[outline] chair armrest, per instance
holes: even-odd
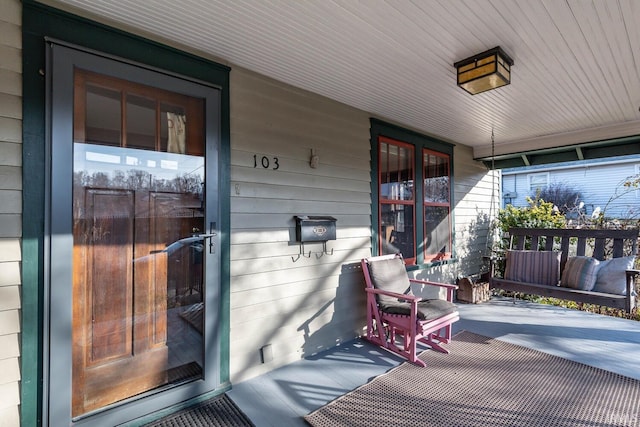
[[[640,270],[630,269],[625,271],[628,276],[633,276],[640,275]]]
[[[414,279],[409,279],[410,283],[434,286],[440,287],[446,289],[446,300],[453,303],[453,292],[458,289],[458,286],[454,284],[450,284]]]
[[[408,280],[412,283],[416,283],[429,285],[441,287],[454,290],[458,289],[458,286],[454,284],[448,284],[444,283],[427,281],[423,280],[414,279],[410,279]]]
[[[365,291],[371,293],[384,295],[413,302],[413,301],[418,302],[422,300],[422,297],[420,297],[413,295],[402,294],[373,288],[365,288]]]

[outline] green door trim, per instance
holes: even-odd
[[[45,250],[48,240],[45,232],[47,225],[45,210],[48,195],[45,186],[45,178],[49,171],[49,156],[46,150],[46,78],[45,37],[53,38],[100,52],[211,84],[221,89],[221,136],[219,169],[220,211],[219,225],[221,252],[221,326],[220,345],[221,355],[220,380],[223,385],[229,383],[229,356],[230,302],[229,276],[230,184],[230,146],[229,67],[196,56],[29,0],[23,0],[23,196],[22,276],[21,375],[21,425],[26,426],[43,425],[44,371],[43,341],[46,337],[43,327],[45,314],[44,281],[46,267]]]

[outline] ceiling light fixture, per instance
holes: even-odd
[[[454,66],[457,70],[457,85],[469,93],[473,95],[510,84],[511,80],[511,66],[515,63],[499,46],[455,63]]]

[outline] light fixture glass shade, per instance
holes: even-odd
[[[510,69],[513,64],[513,61],[499,46],[455,63],[454,66],[457,70],[457,84],[464,90],[473,95],[510,84],[511,80],[511,74]]]

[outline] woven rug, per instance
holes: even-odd
[[[406,362],[353,391],[342,396],[306,416],[305,420],[314,427],[359,426],[373,427],[404,426],[524,426],[531,427],[554,426],[640,426],[640,381],[544,353],[463,331],[457,334],[446,347],[452,352],[448,355],[432,351],[425,351],[419,356],[428,365],[425,369]]]

